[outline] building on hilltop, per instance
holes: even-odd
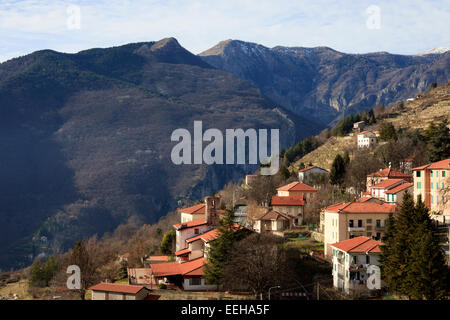
[[[376,145],[377,143],[377,137],[375,133],[370,131],[361,131],[357,136],[357,144],[358,148],[370,148]]]
[[[323,176],[328,179],[329,172],[325,169],[315,166],[309,166],[307,167],[299,170],[298,172],[298,176],[299,182],[303,183],[308,182],[316,176]]]

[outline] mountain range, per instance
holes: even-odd
[[[185,128],[192,132],[194,120],[202,120],[204,129],[263,128],[279,128],[281,145],[286,147],[309,135],[314,135],[344,114],[409,97],[424,90],[432,82],[447,82],[449,73],[449,53],[414,56],[403,56],[380,53],[361,55],[344,54],[329,48],[295,48],[277,47],[270,49],[260,45],[238,41],[225,41],[197,56],[185,49],[172,37],[160,41],[135,43],[109,48],[88,50],[73,54],[42,50],[0,64],[0,270],[26,266],[39,254],[68,250],[80,238],[111,231],[121,223],[153,223],[168,212],[218,190],[230,180],[236,181],[256,169],[256,165],[174,165],[170,160],[171,149],[176,144],[169,139],[174,129]]]
[[[450,77],[450,51],[440,49],[424,55],[400,55],[381,52],[362,54],[350,54],[339,52],[327,47],[317,47],[313,48],[277,46],[271,49],[258,44],[236,40],[226,40],[199,54],[204,61],[217,68],[231,73],[248,81],[265,95],[281,105],[300,115],[308,116],[323,125],[334,124],[347,113],[354,113],[382,104],[386,105],[412,97],[425,90],[431,82],[446,83]]]
[[[244,80],[213,67],[180,46],[176,39],[168,38],[155,42],[136,43],[112,48],[86,50],[73,55],[45,50],[2,63],[0,67],[0,269],[27,265],[37,255],[43,252],[49,253],[70,248],[76,240],[95,234],[111,231],[120,224],[131,221],[135,223],[152,223],[178,206],[218,190],[226,183],[256,169],[256,165],[172,165],[170,156],[172,147],[177,143],[171,141],[171,133],[177,128],[185,128],[193,132],[194,120],[203,120],[203,129],[216,128],[221,130],[237,128],[280,128],[280,144],[286,146],[321,129],[318,125],[277,105]]]

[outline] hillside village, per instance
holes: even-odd
[[[222,191],[187,206],[180,207],[173,216],[174,223],[167,228],[159,249],[149,254],[143,250],[138,236],[135,243],[139,250],[115,253],[114,265],[122,268],[121,280],[111,276],[89,284],[82,293],[82,298],[88,297],[94,300],[146,300],[180,298],[197,299],[214,299],[227,297],[236,299],[263,298],[292,299],[311,299],[320,297],[330,299],[380,298],[393,295],[384,282],[386,275],[382,273],[380,287],[369,286],[369,279],[374,272],[371,268],[381,266],[384,241],[393,238],[388,233],[390,219],[394,219],[407,209],[401,208],[410,198],[418,207],[423,203],[435,232],[440,238],[439,246],[445,254],[445,264],[450,265],[449,241],[450,211],[449,193],[450,187],[450,159],[434,149],[426,154],[421,154],[420,148],[433,144],[430,140],[415,142],[418,127],[403,127],[397,118],[384,118],[378,110],[376,123],[369,124],[366,119],[353,122],[350,129],[339,136],[330,136],[304,155],[290,161],[285,152],[282,169],[275,177],[262,176],[257,172],[247,175],[239,183],[227,185]],[[254,259],[265,259],[257,262],[271,271],[295,272],[278,248],[294,249],[294,261],[303,266],[309,265],[321,272],[310,272],[311,277],[290,285],[283,277],[270,279],[262,288],[250,281],[243,281],[251,270],[232,265],[224,269],[210,271],[221,258],[216,255],[224,245],[224,237],[231,239],[228,259],[232,262],[243,261],[250,266]],[[425,135],[440,126],[444,126],[448,135],[448,83],[444,91],[447,96],[445,104],[438,102],[441,113],[420,130]],[[272,248],[283,263],[268,262],[269,252]],[[420,96],[400,108],[412,108],[413,103],[420,104]],[[318,158],[318,153],[327,150],[332,153]],[[254,243],[255,257],[248,250]],[[441,159],[430,161],[435,156],[441,155]],[[80,247],[71,251],[73,257]],[[393,106],[385,115],[399,106]]]
[[[367,288],[368,270],[369,265],[378,265],[389,216],[398,214],[405,194],[411,194],[416,202],[422,200],[430,210],[430,217],[442,231],[450,225],[450,210],[446,196],[449,185],[450,158],[416,167],[414,156],[399,160],[395,169],[390,162],[388,167],[367,174],[364,180],[367,189],[356,195],[354,190],[346,190],[354,195],[353,199],[329,205],[320,209],[320,218],[317,226],[309,225],[307,229],[310,236],[319,243],[323,243],[323,252],[309,252],[314,257],[331,263],[334,288],[354,297],[365,293],[371,294]],[[217,286],[208,284],[204,276],[204,266],[207,262],[210,243],[220,235],[217,229],[218,220],[226,212],[220,209],[220,196],[213,196],[204,198],[204,203],[178,210],[180,217],[180,224],[173,225],[176,230],[176,242],[175,261],[169,262],[157,261],[158,257],[146,259],[154,261],[143,268],[128,268],[129,284],[153,288],[160,286],[178,286],[186,291],[215,290]],[[247,215],[246,220],[238,219],[234,226],[236,230],[244,229],[261,234],[270,234],[286,239],[295,234],[302,235],[305,214],[313,208],[317,208],[318,192],[321,188],[321,182],[329,180],[330,170],[311,164],[295,171],[297,180],[277,188],[270,201],[260,203],[256,206],[244,205],[244,211]],[[367,130],[365,120],[353,123],[352,131],[344,138],[352,143],[349,147],[363,152],[372,151],[380,144],[386,144],[386,139],[380,139],[381,134],[380,130]],[[258,188],[259,179],[265,179],[256,174],[246,176],[242,189]],[[446,254],[447,264],[449,263],[448,240],[447,236]],[[241,213],[243,206],[239,206]]]

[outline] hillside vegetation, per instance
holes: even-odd
[[[378,130],[381,122],[391,122],[397,130],[402,129],[407,129],[412,130],[416,129],[423,130],[428,127],[431,123],[437,123],[445,119],[450,120],[450,82],[430,89],[424,93],[415,97],[413,101],[404,101],[387,108],[377,108],[377,123],[367,127],[363,130]],[[306,165],[311,163],[329,170],[333,161],[337,154],[342,154],[347,150],[356,149],[357,145],[356,135],[350,134],[343,137],[339,137],[332,136],[319,147],[302,157],[290,166],[297,171],[302,163]]]

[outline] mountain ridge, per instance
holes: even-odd
[[[202,59],[215,67],[247,80],[264,94],[297,114],[307,114],[323,125],[330,125],[342,118],[346,112],[355,113],[382,104],[390,104],[415,95],[425,90],[431,82],[444,83],[450,78],[450,52],[436,55],[401,55],[379,52],[363,54],[350,54],[340,52],[328,47],[309,48],[276,46],[272,48],[239,40],[226,40],[199,54]]]

